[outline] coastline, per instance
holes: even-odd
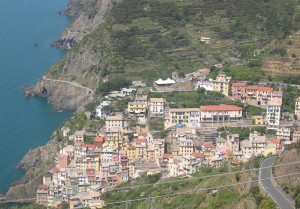
[[[17,201],[23,198],[25,203],[28,203],[27,199],[35,198],[35,191],[37,187],[41,182],[43,175],[47,173],[49,167],[54,164],[55,153],[59,146],[59,142],[58,142],[56,137],[52,134],[51,138],[46,144],[30,150],[26,153],[19,163],[17,167],[26,171],[25,176],[18,180],[12,183],[8,190],[6,194],[0,195],[0,203],[9,200],[9,202],[24,202],[22,201]]]
[[[43,145],[30,149],[26,153],[18,163],[16,168],[20,169],[24,171],[24,175],[20,178],[12,182],[9,186],[8,190],[0,194],[0,204],[13,203],[29,203],[33,202],[36,196],[36,188],[41,182],[43,175],[47,172],[49,167],[54,164],[55,154],[60,145],[55,135],[55,129],[48,138],[47,142]],[[76,107],[66,106],[61,107],[56,105],[48,100],[48,104],[50,102],[54,110],[59,109],[77,109]],[[68,0],[67,6],[64,10],[72,11],[71,4],[75,0]],[[25,90],[29,88],[33,90],[33,87],[24,86],[23,89],[24,97],[25,95]],[[29,95],[31,96],[44,97],[46,96],[35,94],[37,95]],[[64,16],[72,16],[68,14],[64,12]],[[65,26],[69,28],[69,25]],[[47,69],[46,73],[50,69]],[[69,120],[70,118],[66,119]]]

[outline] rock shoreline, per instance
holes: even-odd
[[[19,180],[12,183],[7,193],[2,195],[0,193],[0,199],[18,200],[19,199],[34,198],[36,194],[36,188],[42,182],[42,178],[47,172],[50,166],[54,164],[55,154],[59,147],[59,143],[53,134],[51,138],[46,145],[44,145],[28,151],[19,163],[17,167],[26,171],[26,175]],[[67,27],[59,40],[55,41],[52,46],[62,49],[69,49],[100,24],[105,21],[105,15],[119,0],[98,0],[94,1],[84,0],[69,0],[67,7],[64,14],[68,16],[74,17],[74,19],[70,26]],[[43,97],[47,98],[49,103],[56,109],[67,109],[78,110],[93,99],[93,97],[86,90],[75,87],[66,83],[52,82],[52,81],[40,79],[34,86],[27,86],[23,88],[24,95],[32,97]],[[55,73],[55,79],[64,80],[64,76],[76,77],[78,75],[81,77],[83,73],[80,60],[74,60],[74,54],[71,55],[69,55],[72,59],[71,61],[67,59],[62,61],[69,63],[69,65],[64,63],[57,67],[50,70]],[[86,77],[87,83],[83,83],[88,86],[96,82],[95,78]],[[65,74],[65,69],[72,69],[67,72]]]
[[[21,160],[17,167],[26,171],[25,176],[18,180],[12,183],[8,191],[2,198],[12,200],[24,199],[29,198],[35,198],[36,190],[37,186],[42,183],[42,177],[47,173],[50,166],[54,165],[55,154],[59,147],[59,143],[53,134],[51,138],[45,145],[29,150]]]

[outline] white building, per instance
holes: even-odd
[[[109,113],[110,115],[110,111],[104,110],[105,108],[103,107],[106,107],[110,105],[112,103],[109,101],[103,101],[100,105],[96,107],[96,117],[103,118],[107,116]]]
[[[150,98],[149,103],[149,113],[153,115],[154,116],[163,116],[165,106],[165,102],[163,98]]]
[[[210,80],[207,81],[203,80],[198,80],[195,85],[195,90],[197,90],[199,88],[203,88],[208,91],[212,91],[214,90],[213,86],[213,82],[211,78]]]
[[[280,104],[276,102],[270,102],[267,106],[267,123],[270,129],[275,129],[279,126],[280,122],[281,112],[281,104]]]
[[[286,141],[290,141],[291,139],[291,129],[287,127],[283,127],[276,130],[276,137],[280,139],[282,139]]]

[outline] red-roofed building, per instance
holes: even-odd
[[[282,96],[283,92],[281,91],[276,91],[271,87],[252,85],[248,85],[248,87],[245,83],[241,82],[236,82],[238,83],[232,83],[231,87],[232,89],[232,95],[234,99],[237,99],[248,102],[250,104],[254,105],[258,105],[264,108],[266,108],[268,103],[271,102],[275,102],[279,104],[283,103],[282,102]]]
[[[202,145],[203,150],[212,149],[215,147],[212,141],[210,141],[205,143],[204,143],[203,147]]]
[[[237,121],[241,119],[242,117],[242,108],[234,105],[208,105],[206,106],[200,106],[200,121],[203,123],[209,122],[210,123],[215,123],[213,122],[220,123],[218,122],[224,123],[233,121]]]
[[[282,92],[280,91],[273,91],[275,90],[271,87],[259,86],[246,86],[246,90],[245,101],[246,101],[251,104],[258,105],[264,108],[266,108],[267,104],[270,102],[282,103]]]
[[[49,169],[49,172],[53,174],[57,173],[61,170],[59,168],[55,166],[51,166]]]
[[[49,187],[46,185],[39,185],[37,189],[36,198],[36,203],[41,204],[45,206],[49,205],[48,204],[48,191]]]
[[[197,158],[204,158],[204,154],[203,153],[193,152],[192,155],[193,156]]]

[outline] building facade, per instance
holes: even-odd
[[[234,105],[208,105],[206,106],[200,106],[200,119],[201,123],[213,123],[228,122],[232,122],[240,120],[242,117],[242,108]]]

